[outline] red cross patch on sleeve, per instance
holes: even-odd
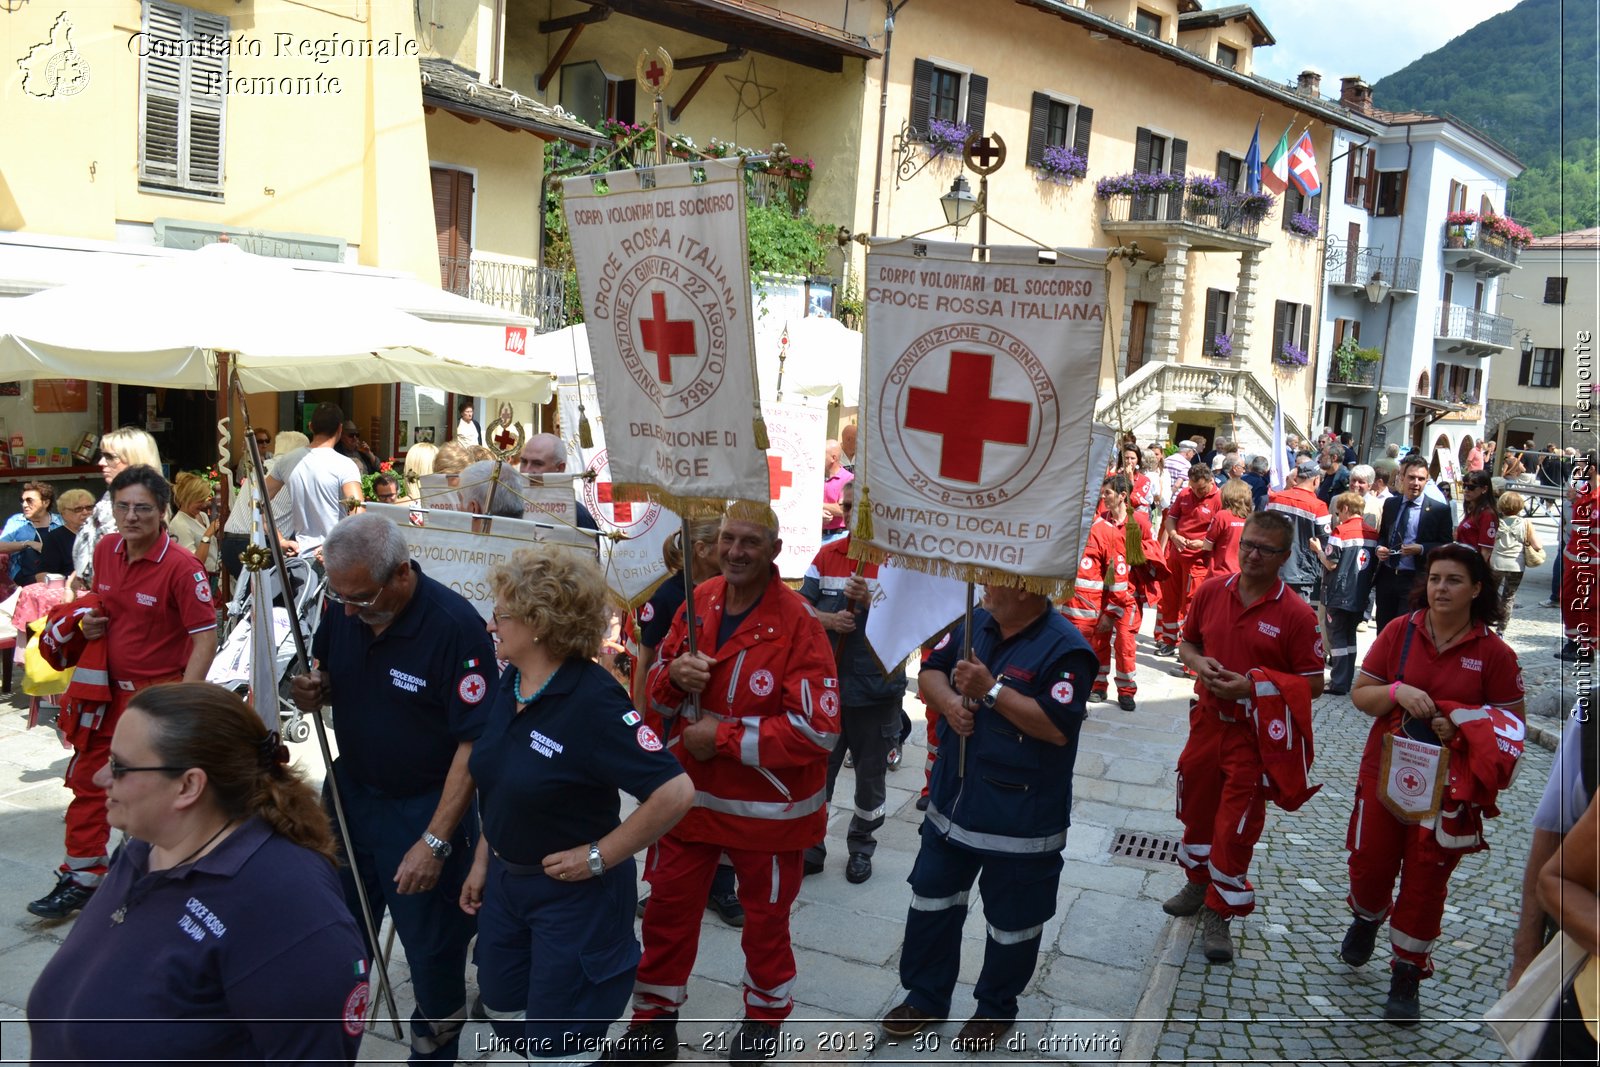
[[[463,677],[458,686],[458,693],[463,701],[470,705],[475,705],[481,702],[487,694],[489,688],[482,674],[472,673]]]

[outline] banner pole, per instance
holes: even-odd
[[[686,514],[681,517],[681,544],[684,561],[682,575],[685,591],[685,602],[684,617],[687,650],[690,655],[698,654],[695,624],[695,585],[693,573],[694,556],[689,520]],[[688,699],[689,707],[688,721],[695,722],[700,716],[698,694],[690,694]]]
[[[963,623],[963,642],[962,659],[970,661],[972,654],[972,626],[973,622],[972,601],[975,590],[974,583],[970,581],[966,583],[966,590]],[[960,737],[958,751],[958,778],[964,779],[966,766],[967,744],[968,738],[964,735]],[[965,696],[961,697],[965,706],[970,703]]]

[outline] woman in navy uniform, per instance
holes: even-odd
[[[649,846],[688,810],[695,796],[690,780],[611,675],[594,662],[607,626],[606,591],[597,563],[586,554],[546,547],[521,549],[490,574],[496,604],[490,625],[507,664],[486,729],[473,751],[469,768],[479,791],[483,831],[461,899],[462,909],[479,917],[476,960],[483,1005],[497,1033],[532,1058],[564,1057],[567,1063],[599,1059],[605,1031],[627,1005],[641,951],[634,932],[636,882],[633,855]],[[641,800],[627,820],[620,820],[620,789]]]
[[[226,1061],[355,1062],[368,1000],[367,962],[361,934],[343,902],[328,820],[314,790],[288,764],[288,751],[236,695],[205,682],[150,687],[136,694],[116,725],[108,763],[96,776],[106,791],[109,823],[129,835],[64,943],[42,972],[28,1000],[32,1058],[38,1062]]]

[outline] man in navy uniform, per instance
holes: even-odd
[[[1040,594],[991,584],[985,587],[983,607],[973,612],[972,659],[960,659],[964,631],[959,626],[924,663],[918,682],[924,700],[943,715],[940,731],[941,758],[934,766],[920,850],[909,880],[913,891],[901,955],[900,978],[909,995],[882,1020],[886,1034],[906,1037],[947,1017],[959,971],[961,938],[972,883],[978,879],[988,931],[983,966],[974,988],[979,1010],[955,1038],[955,1048],[986,1052],[1014,1026],[1018,996],[1034,973],[1044,923],[1053,915],[1070,812],[1072,775],[1086,700],[1098,671],[1098,660],[1083,636]],[[962,738],[964,759],[951,735]]]
[[[340,756],[333,766],[356,855],[341,870],[348,907],[359,915],[354,873],[358,871],[378,922],[388,906],[409,964],[417,1003],[411,1019],[411,1060],[455,1061],[466,1012],[465,966],[476,923],[457,906],[469,866],[477,819],[468,764],[473,742],[484,729],[495,672],[494,645],[477,611],[458,594],[425,575],[409,557],[403,534],[388,519],[363,513],[336,524],[322,546],[330,602],[312,644],[318,668],[294,679],[295,703],[310,713],[332,703]]]

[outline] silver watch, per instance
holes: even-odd
[[[606,869],[604,861],[597,843],[591,843],[588,855],[588,866],[593,876],[598,877],[603,875]]]
[[[981,700],[982,706],[989,709],[995,708],[999,695],[1004,687],[1002,681],[996,680],[995,684],[991,687]]]
[[[443,860],[449,857],[452,852],[452,846],[449,841],[443,840],[431,834],[431,832],[425,830],[422,836],[422,841],[431,849],[434,859]]]

